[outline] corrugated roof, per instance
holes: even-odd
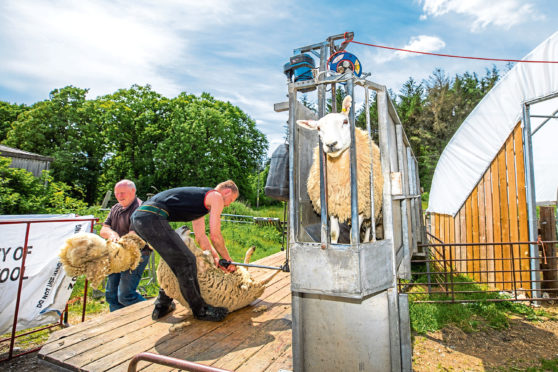
[[[3,145],[0,145],[0,156],[16,158],[24,158],[38,160],[47,161],[51,162],[54,161],[54,157],[45,156],[29,152],[14,148]]]

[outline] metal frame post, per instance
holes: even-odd
[[[350,154],[351,193],[351,244],[360,244],[360,237],[358,211],[357,163],[356,150],[355,125],[355,111],[354,88],[354,76],[346,82],[347,93],[353,98],[351,101],[351,107],[349,113],[349,120],[351,137]]]
[[[375,208],[374,185],[374,164],[375,163],[371,162],[370,177],[370,186],[371,214],[371,232],[372,234],[371,239],[372,243],[376,241],[376,229]],[[370,120],[370,94],[369,87],[365,85],[365,109],[366,127],[369,137],[369,150],[372,157],[374,156],[373,152],[371,127]]]
[[[526,196],[528,211],[529,235],[529,240],[536,241],[538,237],[536,208],[535,191],[535,184],[533,162],[533,154],[531,133],[530,112],[530,103],[524,103],[523,108],[523,121],[524,125],[523,130],[524,159],[525,167]],[[533,290],[532,297],[537,298],[541,297],[540,292],[540,267],[538,247],[536,244],[530,244],[530,269],[531,287]]]
[[[379,135],[386,139],[385,141],[380,141],[380,150],[382,155],[386,154],[387,157],[389,153],[387,139],[389,138],[388,129],[388,100],[386,88],[384,86],[383,89],[377,92],[378,112]],[[384,177],[383,192],[383,201],[382,210],[384,225],[384,239],[393,239],[393,218],[392,203],[387,201],[391,199],[391,182],[389,177]],[[391,174],[390,167],[389,156],[382,163],[382,170],[383,174]]]
[[[8,359],[12,359],[14,345],[15,341],[15,337],[17,325],[17,321],[19,313],[21,294],[23,287],[23,282],[25,271],[25,264],[27,256],[28,244],[30,228],[31,223],[27,222],[24,245],[23,249],[22,258],[19,275],[18,288],[16,301],[16,305],[14,313],[14,317],[13,321],[9,352]]]
[[[295,205],[298,206],[298,201],[295,192],[295,185],[294,181],[295,175],[294,168],[295,170],[295,150],[294,152],[296,132],[294,124],[296,120],[296,105],[297,97],[296,90],[293,84],[291,83],[288,88],[289,94],[289,138],[289,221],[291,221],[290,227],[294,227],[289,229],[289,237],[291,242],[295,241],[295,237],[298,231],[299,220],[295,212]]]
[[[330,241],[330,236],[328,222],[328,215],[327,178],[327,156],[323,150],[323,144],[320,137],[318,137],[318,146],[320,157],[320,193],[321,215],[321,248],[325,250]],[[325,116],[326,90],[326,85],[322,84],[317,87],[318,93],[318,118]],[[320,63],[318,77],[320,72],[326,72],[327,55],[328,47],[324,42],[320,47]]]
[[[408,196],[401,200],[401,212],[402,234],[402,241],[403,245],[401,254],[405,256],[410,254],[409,219],[408,209],[409,183],[408,181],[409,177],[409,168],[407,172],[403,172],[407,164],[404,160],[407,154],[405,150],[403,135],[403,128],[401,124],[397,124],[395,127],[396,131],[396,142],[398,162],[400,172],[406,176],[401,178],[403,195]],[[410,261],[408,264],[404,263],[400,266],[403,270],[401,274],[405,278],[410,279]]]

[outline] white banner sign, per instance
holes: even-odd
[[[67,277],[60,261],[58,255],[66,239],[78,232],[91,232],[91,221],[84,220],[94,216],[54,215],[22,215],[20,216],[0,216],[0,222],[13,221],[19,223],[7,224],[0,224],[0,334],[11,332],[14,319],[27,227],[30,221],[24,275],[18,314],[17,331],[56,322],[60,317],[71,294],[76,278]],[[46,220],[50,222],[37,222]],[[67,220],[62,222],[57,220]]]

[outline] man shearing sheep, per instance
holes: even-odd
[[[101,237],[114,242],[118,241],[122,236],[130,232],[130,219],[133,212],[139,207],[142,202],[136,195],[136,187],[133,181],[124,179],[115,184],[114,190],[114,194],[118,202],[111,209],[99,233]],[[105,296],[111,312],[136,303],[146,299],[136,291],[150,256],[151,250],[147,245],[141,251],[142,255],[141,260],[137,267],[133,270],[129,270],[108,275],[105,291]]]
[[[211,252],[217,266],[220,256],[228,261],[232,261],[223,239],[220,219],[223,208],[236,200],[239,194],[238,188],[233,181],[229,180],[217,185],[215,189],[200,187],[183,187],[171,189],[157,194],[138,208],[132,216],[132,223],[134,231],[154,248],[166,262],[177,277],[182,295],[189,305],[195,318],[200,320],[217,321],[222,321],[228,313],[228,309],[221,307],[214,307],[206,303],[201,296],[199,285],[197,279],[197,269],[195,256],[171,227],[169,222],[174,221],[186,222],[191,221],[197,243],[204,250]],[[152,315],[152,319],[156,320],[176,309],[173,300],[160,289]],[[209,213],[210,237],[205,234],[205,220],[204,216]],[[226,270],[233,273],[236,269],[235,265],[229,265]]]

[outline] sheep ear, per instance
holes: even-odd
[[[350,96],[346,96],[343,101],[342,108],[342,113],[348,116],[349,112],[349,111],[351,108],[352,101],[352,97]]]
[[[315,130],[317,129],[317,123],[319,123],[315,120],[297,120],[297,124],[308,129]]]

